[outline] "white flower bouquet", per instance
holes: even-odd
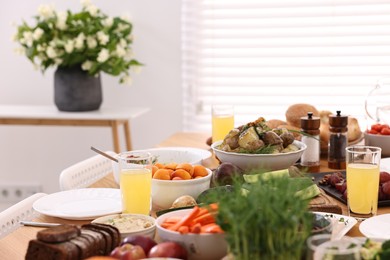
[[[19,52],[25,54],[32,63],[43,72],[51,66],[66,67],[80,66],[82,70],[87,71],[91,75],[98,75],[101,71],[114,76],[120,76],[120,83],[124,83],[131,84],[130,69],[138,69],[142,64],[133,58],[133,54],[131,46],[133,40],[132,33],[132,25],[128,19],[119,17],[110,17],[104,14],[95,6],[91,4],[89,0],[82,0],[83,7],[81,12],[73,13],[69,10],[65,12],[56,12],[54,8],[48,5],[43,5],[38,8],[38,16],[34,17],[36,24],[30,27],[26,22],[19,26],[14,39],[20,44]]]

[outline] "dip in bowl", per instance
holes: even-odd
[[[126,237],[132,235],[141,235],[148,236],[154,239],[156,227],[156,222],[154,218],[146,215],[138,214],[116,214],[114,215],[109,215],[98,218],[92,221],[92,223],[97,223],[108,224],[117,227],[120,232],[122,241]]]

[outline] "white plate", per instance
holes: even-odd
[[[314,213],[320,214],[331,219],[335,222],[332,233],[332,237],[335,239],[339,239],[343,237],[357,222],[355,218],[343,215],[336,214],[323,212],[316,212]]]
[[[121,197],[119,189],[103,188],[87,188],[85,189],[78,189],[59,192],[42,197],[33,203],[33,208],[38,212],[50,216],[74,220],[85,220],[94,219],[101,216],[111,214],[119,213],[122,211],[121,204]]]
[[[384,215],[379,215],[367,219],[362,222],[359,227],[360,232],[367,237],[373,239],[382,240],[386,240],[390,239],[390,214],[382,214]]]

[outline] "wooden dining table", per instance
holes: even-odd
[[[29,241],[35,238],[38,231],[44,228],[25,226],[20,226],[17,229],[0,240],[0,259],[4,260],[11,259],[13,260],[24,259],[27,249]],[[210,150],[210,146],[205,143],[210,134],[204,133],[180,132],[175,134],[174,134],[156,146],[159,147],[190,147]],[[70,220],[38,214],[34,220],[38,222],[73,224],[79,225],[88,223],[92,220]],[[90,188],[119,188],[112,174],[110,174],[90,186]],[[207,167],[212,169],[216,168],[219,164],[218,160],[213,156],[201,162]],[[350,229],[346,235],[356,237],[362,237],[363,235],[359,230],[359,222]],[[329,201],[333,204],[339,205],[342,209],[343,216],[348,214],[347,208],[345,204],[329,196],[328,197]],[[321,161],[320,172],[330,172],[336,170],[327,168],[327,162],[326,158],[322,158]],[[390,213],[390,207],[380,207],[378,210],[378,215],[388,213]]]

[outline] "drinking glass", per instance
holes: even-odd
[[[150,215],[151,206],[151,191],[152,169],[152,156],[149,152],[128,152],[120,153],[118,157],[119,162],[120,178],[119,182],[120,186],[122,201],[122,213],[129,213]]]
[[[306,241],[306,260],[313,260],[314,258],[314,253],[317,247],[318,247],[322,244],[331,240],[332,236],[331,234],[317,234],[309,237]]]
[[[223,140],[228,133],[234,128],[234,110],[233,106],[229,105],[213,105],[212,108],[212,141],[213,143],[217,141]]]
[[[316,260],[334,259],[335,260],[361,260],[360,254],[361,244],[355,239],[351,237],[345,236],[338,240],[330,240],[325,242],[321,244],[315,249],[313,259]]]
[[[347,198],[349,215],[358,219],[365,219],[373,216],[377,214],[378,199],[381,152],[381,148],[370,146],[356,145],[358,146],[351,146],[346,148],[346,157],[347,166],[346,170],[347,190]]]

